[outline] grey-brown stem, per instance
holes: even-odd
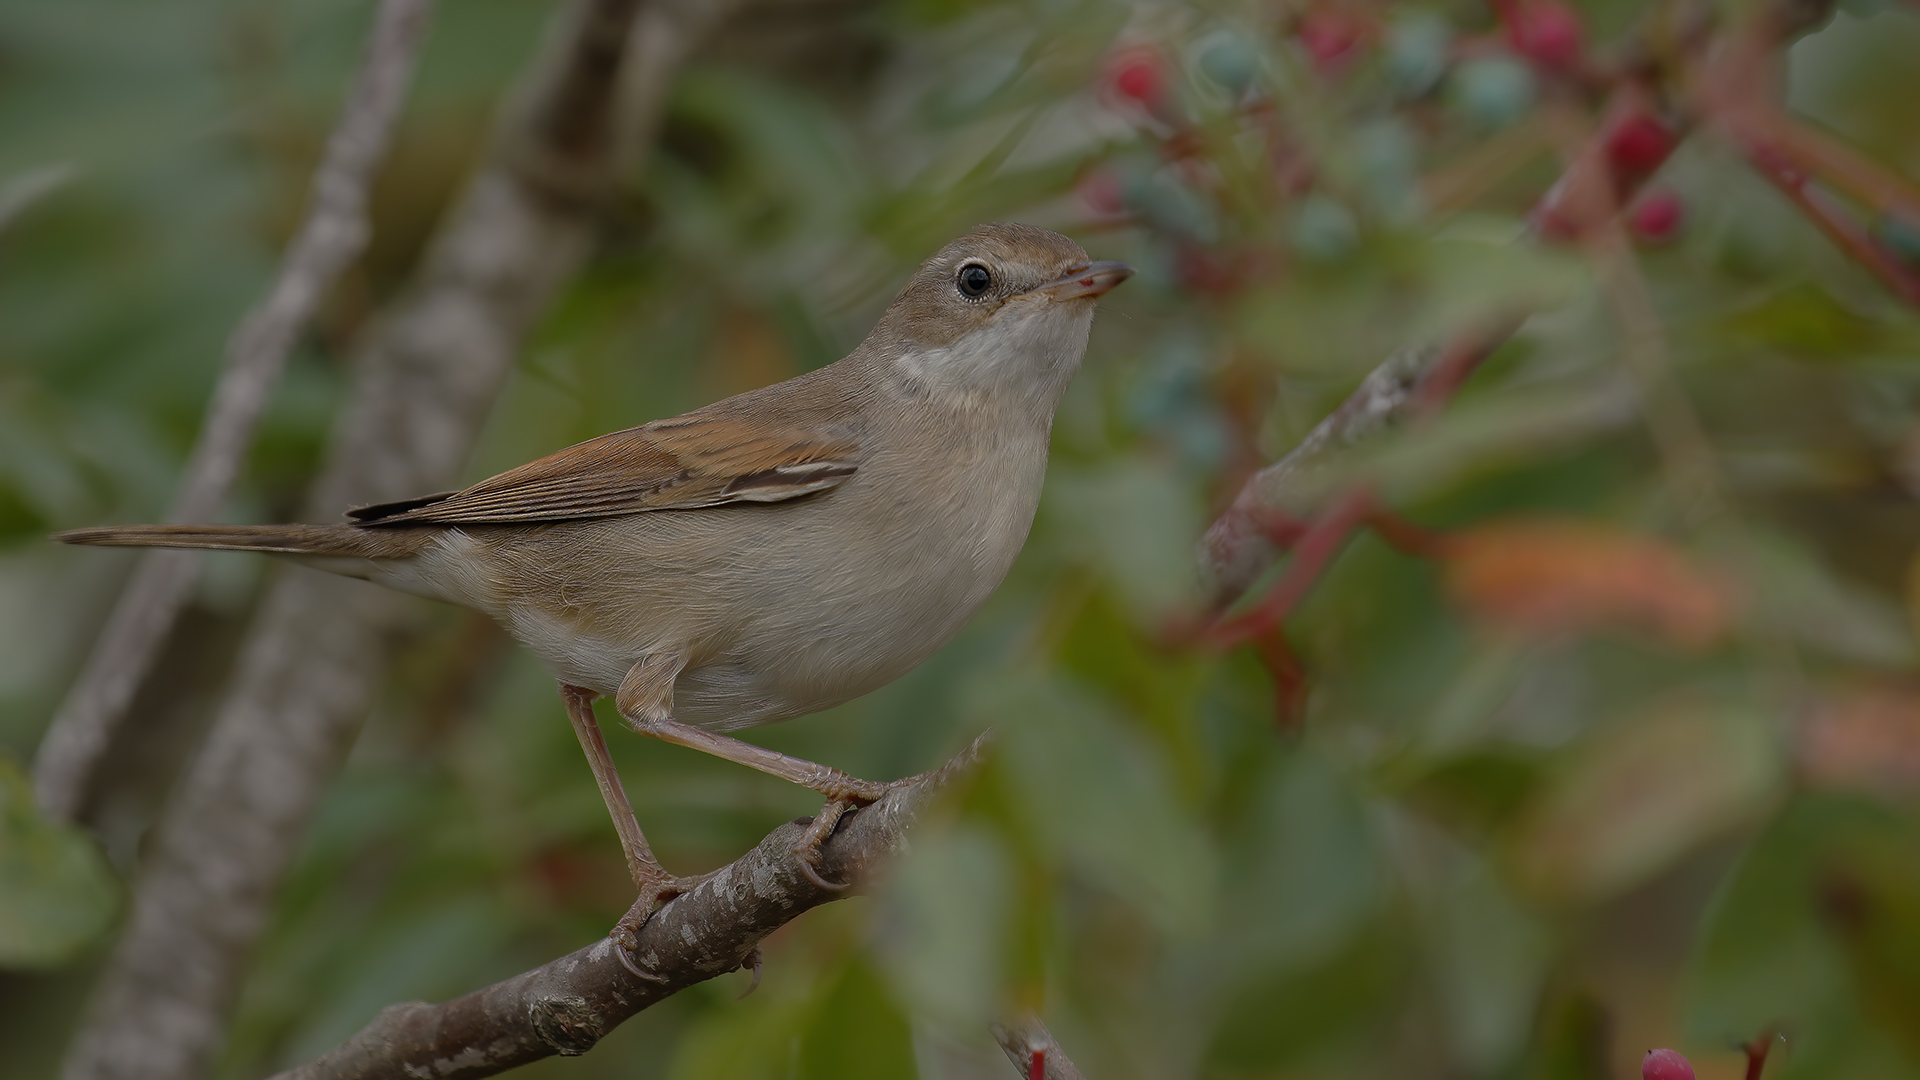
[[[1045,1025],[1032,1013],[1021,1013],[990,1026],[990,1031],[1022,1078],[1030,1078],[1033,1054],[1040,1053],[1043,1057],[1043,1075],[1046,1080],[1085,1080],[1084,1076],[1066,1055]]]
[[[364,58],[315,175],[310,206],[267,296],[249,313],[227,343],[226,362],[167,519],[176,523],[205,520],[218,515],[252,441],[259,417],[297,339],[340,272],[362,251],[368,238],[367,193],[407,95],[431,13],[432,0],[383,0],[375,15]],[[203,556],[183,549],[144,552],[38,749],[34,769],[36,796],[46,813],[69,818],[80,816],[96,771],[186,601]]]
[[[1401,349],[1376,368],[1346,400],[1310,431],[1292,451],[1246,480],[1231,506],[1211,525],[1200,546],[1200,560],[1213,585],[1226,597],[1248,588],[1278,553],[1260,522],[1263,510],[1306,516],[1289,496],[1301,476],[1327,461],[1332,455],[1385,429],[1411,410],[1421,379],[1440,354],[1438,346],[1426,345]]]
[[[186,1080],[204,1075],[219,1046],[250,949],[266,921],[273,897],[325,786],[337,769],[383,676],[392,636],[408,623],[414,600],[298,569],[278,576],[265,598],[204,748],[179,784],[142,868],[131,912],[63,1066],[66,1080]],[[557,28],[488,157],[446,216],[412,285],[364,342],[354,365],[356,378],[311,498],[312,513],[330,519],[345,505],[401,498],[446,487],[458,474],[521,342],[589,249],[599,197],[613,178],[616,103],[633,96],[621,58],[631,52],[670,68],[687,52],[689,36],[667,7],[638,22],[641,41],[630,51],[640,0],[573,0],[558,16]],[[667,72],[649,69],[634,81],[657,89],[639,98],[659,108]]]

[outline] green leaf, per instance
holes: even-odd
[[[1549,311],[1569,303],[1592,290],[1593,275],[1586,263],[1568,252],[1517,242],[1518,223],[1508,219],[1488,215],[1463,217],[1417,248],[1419,275],[1427,294],[1413,340],[1440,339],[1458,332],[1460,328],[1520,311]]]
[[[1212,909],[1214,873],[1211,845],[1185,808],[1178,804],[1156,754],[1097,699],[1064,679],[1035,672],[1003,676],[975,687],[969,711],[981,721],[993,724],[1004,740],[999,755],[1013,777],[1025,808],[1024,821],[1054,856],[1137,907],[1167,933],[1186,936],[1204,932]]]
[[[1364,797],[1348,782],[1339,763],[1307,745],[1280,769],[1249,816],[1254,823],[1247,841],[1235,846],[1222,906],[1222,935],[1230,942],[1227,963],[1236,968],[1296,969],[1323,960],[1377,913],[1384,898],[1385,875]]]
[[[1129,613],[1146,625],[1193,605],[1197,584],[1191,547],[1205,526],[1193,486],[1160,459],[1144,457],[1122,458],[1097,467],[1056,467],[1045,492],[1049,527],[1070,537],[1065,547],[1112,585],[1125,601]]]
[[[1755,530],[1723,541],[1728,565],[1741,572],[1754,597],[1757,617],[1784,630],[1804,646],[1839,658],[1878,666],[1905,667],[1916,657],[1913,638],[1901,610],[1886,599],[1837,575],[1807,544],[1789,537]]]
[[[1726,319],[1725,329],[1736,336],[1807,358],[1846,360],[1870,353],[1876,337],[1876,327],[1822,288],[1808,281],[1779,291]]]
[[[1912,1076],[1916,1043],[1912,1018],[1920,988],[1920,897],[1920,833],[1910,816],[1849,798],[1810,794],[1792,802],[1747,851],[1709,913],[1684,980],[1682,1001],[1688,1032],[1701,1046],[1748,1039],[1770,1024],[1789,1024],[1794,1051],[1783,1063],[1782,1077]]]
[[[1369,1042],[1388,1036],[1379,1021],[1391,1014],[1391,1004],[1404,992],[1409,966],[1410,943],[1386,926],[1377,932],[1354,935],[1335,953],[1309,969],[1280,973],[1237,987],[1218,1007],[1219,1026],[1206,1055],[1210,1063],[1223,1067],[1211,1075],[1246,1076],[1297,1075],[1354,1076],[1384,1075],[1362,1065]],[[1352,1068],[1334,1068],[1322,1073],[1276,1073],[1275,1068],[1304,1057],[1323,1058],[1343,1050],[1358,1057]]]
[[[871,969],[856,961],[822,992],[812,1023],[801,1033],[797,1080],[911,1080],[918,1075],[910,1024]]]
[[[63,964],[103,936],[112,923],[120,902],[119,883],[94,841],[78,828],[46,819],[38,813],[28,780],[10,759],[0,755],[0,967],[48,967]]]
[[[1001,841],[990,833],[961,824],[947,830],[917,835],[909,854],[892,870],[880,913],[878,950],[893,984],[917,1012],[959,1030],[976,1027],[996,1015],[1005,969],[1007,935],[1012,913],[1013,872]]]
[[[1313,478],[1326,490],[1365,475],[1378,476],[1388,502],[1401,505],[1435,495],[1498,470],[1538,464],[1545,455],[1559,452],[1634,422],[1635,406],[1631,389],[1623,380],[1610,376],[1567,380],[1555,385],[1505,389],[1456,401],[1438,421],[1353,454]]]
[[[812,1016],[813,1002],[805,998],[777,998],[765,987],[741,1008],[712,1011],[693,1024],[680,1040],[667,1076],[674,1080],[790,1080],[794,1072],[796,1039]]]
[[[1536,1005],[1552,954],[1553,941],[1545,925],[1521,908],[1478,859],[1468,859],[1443,879],[1416,894],[1449,1042],[1465,1074],[1496,1075],[1520,1055],[1532,1030]]]
[[[1690,693],[1670,698],[1571,747],[1520,822],[1512,841],[1511,864],[1519,883],[1534,895],[1554,899],[1595,900],[1616,894],[1643,881],[1702,842],[1762,813],[1776,796],[1784,777],[1775,717],[1751,705],[1726,696]]]

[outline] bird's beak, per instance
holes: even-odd
[[[1098,298],[1134,274],[1134,268],[1124,262],[1107,260],[1091,262],[1071,269],[1059,279],[1029,290],[1033,293],[1045,295],[1057,301],[1085,298]]]

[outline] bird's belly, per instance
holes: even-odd
[[[880,591],[844,597],[825,612],[812,604],[797,610],[769,610],[766,623],[740,634],[722,650],[683,671],[675,684],[674,713],[681,720],[719,731],[747,727],[813,713],[866,694],[906,673],[951,639],[984,598],[967,595],[964,589],[921,590],[917,600]]]
[[[634,663],[646,657],[684,655],[672,706],[676,719],[717,730],[749,727],[814,712],[865,694],[904,674],[951,639],[999,584],[1027,536],[1044,467],[1044,441],[1011,482],[972,491],[945,489],[952,501],[931,508],[905,496],[899,486],[870,495],[854,485],[802,504],[775,504],[560,524],[495,545],[476,531],[472,539],[491,550],[465,563],[489,568],[464,596],[449,587],[441,595],[493,612],[564,681],[611,696]],[[553,553],[591,549],[594,559],[567,564]]]
[[[703,634],[675,682],[674,718],[715,730],[746,728],[807,714],[859,697],[904,674],[952,638],[999,581],[971,582],[938,573],[910,588],[843,587],[826,603],[816,591],[777,581],[765,581],[750,616],[727,628]],[[679,649],[686,633],[661,633],[663,620],[608,621],[589,608],[576,618],[528,606],[516,609],[506,618],[512,632],[537,654],[560,681],[612,696],[633,664],[642,657]]]

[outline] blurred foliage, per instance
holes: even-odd
[[[84,831],[74,826],[48,823],[36,813],[29,781],[8,758],[0,757],[0,883],[0,965],[23,968],[64,964],[107,929],[118,907],[119,891],[111,870]]]
[[[636,1018],[584,1059],[543,1062],[525,1075],[703,1078],[1004,1076],[982,1021],[1010,1002],[1038,1007],[1089,1077],[1623,1077],[1648,1045],[1682,1045],[1707,1077],[1737,1076],[1735,1045],[1780,1022],[1791,1040],[1770,1077],[1920,1077],[1920,691],[1913,637],[1920,592],[1920,322],[1707,133],[1688,140],[1654,183],[1683,213],[1632,256],[1658,314],[1657,364],[1638,364],[1598,261],[1521,240],[1525,211],[1559,172],[1557,132],[1583,109],[1513,50],[1482,4],[1101,3],[1094,0],[823,0],[782,16],[742,16],[681,80],[647,174],[622,191],[588,272],[561,297],[498,406],[469,476],[830,362],[856,343],[912,264],[975,221],[1015,218],[1062,229],[1142,273],[1104,302],[1086,369],[1062,409],[1041,520],[1007,583],[961,639],[900,682],[828,714],[753,733],[767,744],[879,778],[927,770],[988,724],[1001,732],[995,757],[928,824],[881,894],[814,911],[767,942],[765,985],[743,1002],[744,975],[692,990]],[[263,288],[294,220],[371,6],[305,0],[70,0],[0,6],[0,749],[26,760],[130,562],[42,543],[47,528],[154,517],[169,498],[232,325]],[[252,1076],[315,1055],[395,1000],[450,997],[602,935],[629,900],[616,841],[545,673],[480,616],[428,607],[304,849],[246,987],[220,1076]],[[1307,682],[1299,725],[1275,731],[1275,685],[1251,651],[1196,651],[1175,633],[1201,606],[1191,544],[1250,470],[1286,451],[1390,351],[1518,302],[1544,308],[1436,421],[1363,448],[1321,481],[1376,476],[1394,511],[1439,537],[1422,555],[1364,536],[1338,557],[1286,630]],[[553,7],[530,0],[445,3],[398,148],[376,191],[376,240],[293,361],[230,513],[247,521],[295,515],[341,390],[351,339],[402,280]],[[217,556],[89,816],[123,875],[202,726],[266,573],[265,560]],[[1791,50],[1793,106],[1909,177],[1920,176],[1920,17],[1858,4]],[[614,737],[639,815],[668,865],[685,873],[724,864],[811,801],[776,781],[669,746]],[[113,901],[87,853],[28,817],[8,772],[0,869],[0,962],[57,959]],[[91,975],[89,962],[0,976],[0,1074],[49,1075]],[[1650,11],[1628,0],[1581,2],[1588,41],[1613,42]],[[60,915],[20,951],[15,924],[30,901]]]

